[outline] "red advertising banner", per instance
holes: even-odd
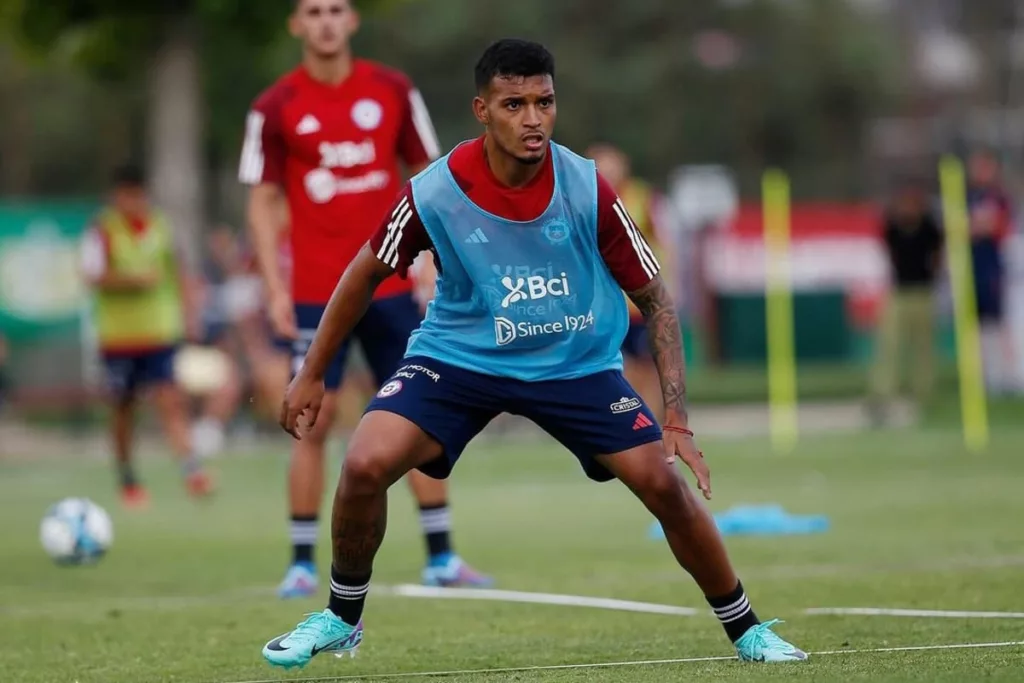
[[[881,217],[879,207],[868,204],[794,204],[791,208],[792,231],[790,269],[794,293],[838,288],[846,292],[850,320],[857,327],[872,325],[889,282],[889,270],[881,239]],[[704,253],[705,281],[715,291],[721,293],[751,293],[764,291],[766,270],[762,208],[759,204],[743,204],[733,219],[708,238]]]

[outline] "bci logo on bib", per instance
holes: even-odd
[[[507,309],[510,305],[527,300],[536,300],[545,298],[549,296],[559,297],[571,295],[568,279],[565,272],[561,272],[560,277],[547,278],[541,275],[532,275],[525,278],[519,277],[514,280],[509,276],[504,276],[500,281],[507,291],[501,302],[501,307]]]

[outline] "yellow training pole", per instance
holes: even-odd
[[[965,178],[963,166],[958,158],[946,155],[940,162],[940,183],[954,308],[956,347],[964,441],[969,450],[977,452],[986,449],[989,440],[986,396],[983,382],[978,319],[970,241]]]
[[[790,213],[789,180],[783,171],[772,169],[765,172],[762,182],[766,269],[766,325],[768,360],[770,428],[775,452],[790,452],[796,444],[798,432],[796,401],[796,373],[790,265]]]

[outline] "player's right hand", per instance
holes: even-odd
[[[325,387],[322,378],[311,377],[308,373],[300,371],[291,382],[287,388],[281,409],[279,421],[282,428],[296,440],[301,440],[300,421],[305,417],[305,431],[311,430],[314,426],[321,408],[325,392]]]
[[[294,340],[298,338],[298,332],[294,307],[291,297],[285,292],[271,293],[268,308],[268,315],[274,332],[279,338]]]

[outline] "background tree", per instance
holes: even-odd
[[[864,130],[877,115],[899,113],[907,92],[902,43],[886,16],[862,12],[847,1],[720,0],[690,4],[676,0],[633,0],[596,7],[591,0],[448,0],[437,2],[355,0],[365,22],[356,39],[356,52],[408,71],[422,91],[446,147],[478,132],[470,110],[473,63],[490,40],[507,35],[531,37],[548,43],[558,59],[561,118],[557,139],[579,148],[598,138],[615,142],[631,153],[637,172],[659,183],[679,164],[715,162],[732,166],[746,195],[757,195],[759,171],[765,163],[783,163],[792,171],[797,195],[839,199],[867,195]],[[285,31],[286,0],[55,0],[48,2],[9,0],[0,4],[0,20],[41,58],[29,66],[0,40],[0,93],[5,113],[23,123],[1,130],[0,191],[20,194],[93,194],[101,189],[106,165],[132,152],[145,151],[157,194],[184,227],[199,228],[204,214],[240,221],[242,193],[234,179],[246,107],[265,86],[296,64],[300,49]]]
[[[89,76],[108,87],[111,93],[143,92],[142,145],[135,143],[131,131],[138,112],[130,98],[115,98],[122,106],[121,115],[113,117],[129,135],[129,148],[143,147],[153,194],[185,237],[186,251],[194,258],[197,234],[205,222],[206,137],[207,115],[203,77],[218,71],[210,68],[209,57],[223,56],[222,46],[227,45],[238,51],[237,62],[254,53],[282,30],[289,5],[277,0],[49,0],[14,0],[2,18],[21,43],[40,54],[82,67]]]

